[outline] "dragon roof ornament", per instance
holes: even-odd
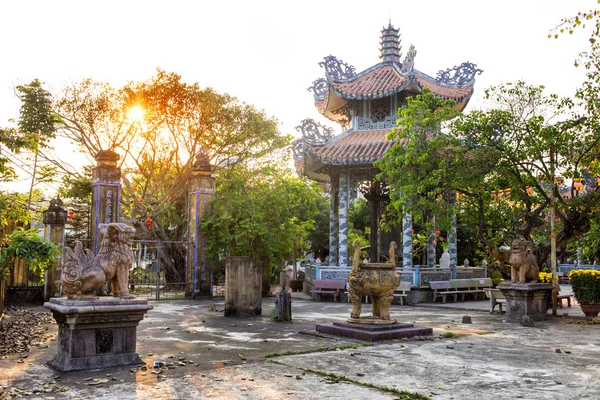
[[[406,75],[410,73],[414,68],[414,60],[417,53],[416,49],[415,49],[414,45],[411,45],[409,50],[406,55],[405,59],[401,66],[400,70],[403,75]]]
[[[338,60],[335,56],[329,55],[324,58],[325,61],[319,62],[319,66],[324,67],[325,69],[326,77],[330,78],[334,80],[342,80],[351,78],[355,76],[356,72],[355,67],[343,62],[342,60]]]
[[[315,99],[318,100],[322,100],[325,98],[327,91],[327,87],[326,80],[323,78],[319,78],[313,82],[312,86],[307,89],[309,92],[312,91]]]
[[[312,145],[320,145],[324,144],[328,141],[333,137],[333,129],[316,122],[313,119],[307,118],[302,120],[300,125],[296,127],[296,130],[302,133],[302,138],[305,143]]]
[[[444,71],[440,70],[437,74],[436,80],[440,83],[447,85],[459,86],[463,86],[474,83],[476,73],[477,74],[480,74],[484,71],[475,67],[477,67],[477,65],[469,62],[465,62],[458,66],[453,67],[448,69]]]

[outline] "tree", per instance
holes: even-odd
[[[60,256],[60,251],[56,245],[41,238],[38,233],[38,230],[34,229],[26,230],[18,229],[11,234],[6,240],[7,245],[0,254],[0,280],[5,279],[8,272],[15,262],[26,262],[30,270],[42,277],[44,269],[46,268]]]
[[[227,255],[249,256],[263,263],[263,293],[267,294],[271,281],[286,263],[303,257],[309,247],[308,236],[315,228],[315,219],[319,214],[318,203],[323,196],[318,184],[292,176],[291,172],[275,165],[263,165],[254,167],[241,166],[222,172],[219,176],[213,215],[204,219],[201,229],[207,240],[209,256],[215,265]]]
[[[212,164],[217,167],[216,171],[254,162],[262,158],[276,158],[289,143],[290,137],[279,133],[276,120],[267,117],[265,113],[226,94],[220,94],[209,88],[203,89],[197,84],[183,83],[179,75],[159,70],[155,76],[144,82],[131,82],[118,90],[108,85],[87,80],[64,90],[57,101],[57,112],[65,122],[58,133],[75,142],[92,158],[100,150],[112,150],[121,154],[122,181],[121,218],[135,226],[139,237],[147,240],[184,241],[187,234],[186,211],[187,185],[195,155],[201,150],[209,154]],[[162,262],[168,281],[183,282],[185,278],[185,253],[183,246],[165,245],[162,254]],[[60,167],[71,175],[73,181],[79,181],[83,176],[67,164]],[[145,223],[147,219],[153,220],[152,229],[148,230]]]
[[[461,213],[462,222],[477,227],[478,241],[498,257],[498,246],[510,244],[513,238],[523,238],[531,241],[540,264],[547,259],[550,249],[547,215],[550,202],[549,183],[555,173],[565,178],[565,182],[556,193],[559,219],[557,241],[560,246],[580,236],[589,230],[591,213],[599,202],[597,177],[599,169],[594,161],[598,153],[600,134],[596,127],[596,121],[582,118],[583,114],[576,114],[573,101],[553,95],[543,95],[543,87],[528,86],[521,81],[486,89],[486,99],[493,102],[496,107],[487,111],[474,111],[450,121],[456,114],[452,109],[452,103],[437,99],[427,92],[409,100],[408,107],[401,112],[399,127],[389,135],[397,142],[378,165],[383,170],[382,177],[394,183],[389,215],[400,215],[400,212],[410,211],[418,215],[426,213],[442,216],[435,221],[447,228],[452,213]],[[581,178],[586,182],[585,194],[577,189]],[[450,201],[455,195],[461,199],[457,202]],[[550,158],[551,151],[555,157],[552,163]]]

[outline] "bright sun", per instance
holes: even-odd
[[[128,114],[129,119],[133,122],[142,122],[144,118],[145,112],[145,111],[141,106],[137,105],[135,105],[129,109]]]

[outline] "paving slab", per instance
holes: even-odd
[[[140,324],[138,332],[138,352],[149,367],[156,361],[175,363],[175,368],[165,370],[120,368],[59,374],[44,365],[56,352],[56,342],[50,340],[48,348],[34,349],[25,359],[15,355],[0,360],[0,394],[16,390],[34,393],[23,398],[86,399],[100,397],[104,399],[278,399],[284,397],[294,399],[394,399],[399,395],[380,388],[407,390],[434,399],[487,399],[498,398],[553,399],[600,399],[600,325],[583,325],[584,319],[568,308],[569,316],[561,316],[536,324],[533,328],[505,322],[504,315],[489,314],[488,309],[467,311],[450,307],[406,306],[391,305],[391,314],[401,322],[408,322],[433,328],[435,338],[394,340],[363,347],[360,342],[320,334],[315,331],[316,323],[346,321],[351,308],[350,303],[316,302],[295,297],[292,304],[294,323],[288,324],[271,322],[269,317],[275,298],[264,298],[262,317],[223,317],[223,302],[182,300],[154,302],[155,307]],[[461,324],[463,315],[470,315],[473,324]],[[335,347],[353,345],[358,347],[335,351]],[[56,325],[49,325],[49,332],[56,333]],[[282,354],[312,350],[305,354]],[[322,374],[335,374],[335,380]],[[280,354],[266,359],[268,353]],[[345,384],[343,378],[354,381]]]

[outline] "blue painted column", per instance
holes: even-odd
[[[91,249],[94,254],[98,254],[99,246],[99,225],[102,223],[107,223],[119,222],[121,185],[120,187],[121,170],[117,166],[119,155],[112,151],[99,151],[96,157],[97,165],[92,171],[92,196],[91,219]]]
[[[413,245],[412,236],[413,236],[412,232],[413,228],[412,221],[412,214],[405,214],[403,221],[403,262],[402,264],[403,268],[411,268],[413,265],[413,252],[412,243]]]
[[[427,239],[427,264],[428,268],[434,268],[436,264],[436,245],[435,241],[436,237],[435,230],[435,215],[432,219],[432,229]]]
[[[339,229],[338,266],[347,266],[348,262],[348,216],[347,218],[349,202],[349,170],[340,171],[339,182]]]
[[[212,175],[213,168],[207,155],[203,150],[197,154],[189,182],[188,201],[188,234],[189,240],[188,244],[186,297],[191,298],[199,296],[206,297],[212,297],[212,270],[207,260],[205,239],[202,234],[200,227],[200,223],[203,217],[212,214],[212,204],[215,194],[215,180]]]
[[[338,215],[339,207],[338,209],[339,201],[339,178],[337,174],[332,174],[330,177],[330,224],[329,247],[329,265],[337,265],[338,259],[338,242],[339,224]]]
[[[457,215],[453,214],[451,220],[451,228],[448,234],[448,240],[449,246],[448,251],[450,258],[450,266],[455,268],[458,264],[457,259],[457,225],[456,216]],[[456,203],[456,191],[451,191],[448,201],[454,210]]]

